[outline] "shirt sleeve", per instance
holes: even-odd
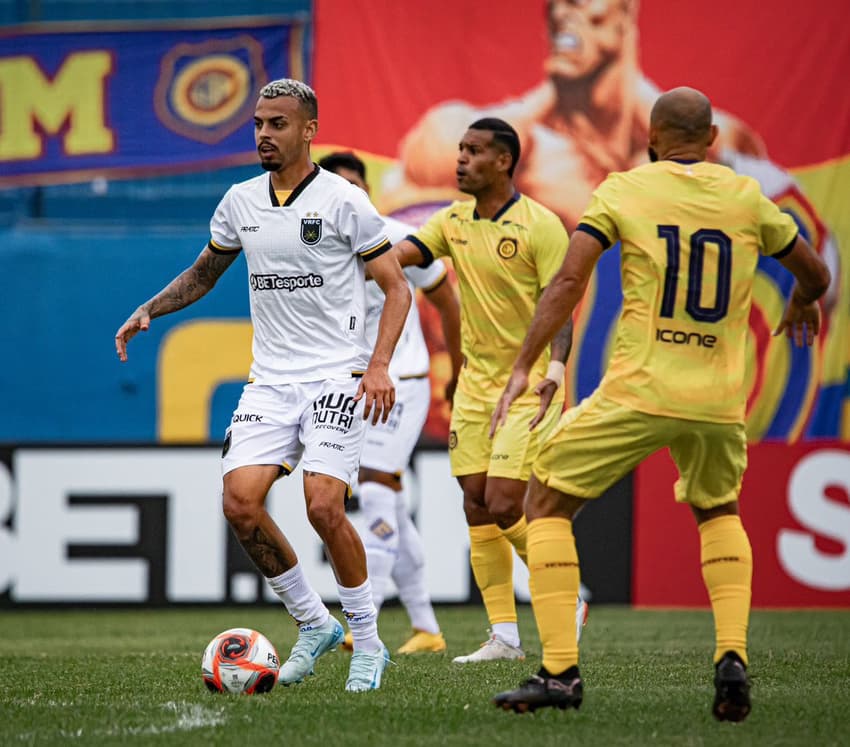
[[[231,187],[225,194],[219,203],[210,222],[210,232],[211,238],[208,246],[213,252],[221,254],[230,254],[241,251],[241,243],[233,219],[233,191]]]
[[[799,232],[798,226],[791,215],[780,210],[775,203],[760,193],[758,206],[760,231],[760,250],[762,254],[779,258],[790,252],[793,247]]]
[[[406,237],[419,247],[426,261],[423,266],[428,265],[435,257],[450,256],[450,248],[444,234],[443,227],[447,215],[452,206],[438,210],[418,231]]]
[[[349,242],[353,253],[357,253],[366,261],[376,258],[391,248],[386,232],[384,221],[363,191],[352,185],[348,191],[342,205],[339,223],[340,232]]]
[[[569,241],[568,234],[561,221],[555,214],[547,214],[544,219],[536,221],[533,231],[531,248],[534,256],[539,285],[542,289],[546,287],[563,264]]]
[[[590,203],[579,223],[576,230],[588,233],[596,238],[606,250],[619,240],[619,231],[616,221],[617,216],[616,207],[616,174],[608,176],[594,192]]]

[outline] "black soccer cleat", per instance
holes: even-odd
[[[745,665],[738,655],[731,651],[726,653],[716,665],[715,674],[715,685],[716,693],[713,708],[713,716],[720,721],[741,722],[746,718],[751,709],[750,694],[750,685]]]
[[[557,677],[552,676],[544,669],[521,684],[519,688],[497,694],[492,699],[493,704],[507,711],[512,710],[516,713],[533,712],[539,708],[551,707],[565,710],[570,707],[579,709],[583,698],[583,685],[577,667],[572,667]]]

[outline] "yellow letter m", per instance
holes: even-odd
[[[63,148],[66,155],[81,155],[107,153],[113,149],[114,136],[106,124],[105,98],[107,76],[112,72],[112,57],[108,51],[74,52],[65,59],[52,81],[46,77],[34,59],[26,56],[0,58],[0,161],[36,159],[43,155],[42,132],[53,136],[63,132]]]

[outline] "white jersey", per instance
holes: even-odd
[[[373,350],[366,338],[364,261],[378,256],[390,248],[383,221],[364,192],[340,177],[316,166],[315,170],[299,184],[281,206],[268,173],[232,186],[221,200],[210,223],[212,252],[227,254],[244,250],[248,267],[250,304],[253,332],[251,380],[259,384],[280,384],[315,381],[364,372]]]
[[[389,367],[389,373],[394,379],[423,377],[429,374],[429,354],[422,331],[414,291],[415,287],[427,291],[439,286],[446,279],[447,271],[442,261],[437,260],[426,268],[412,266],[404,268],[404,273],[408,281],[413,300]],[[366,335],[370,345],[374,346],[377,336],[379,322],[385,299],[384,294],[376,282],[367,282]],[[395,244],[416,231],[414,227],[392,218],[385,216],[386,232],[391,243]]]

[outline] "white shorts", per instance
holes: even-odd
[[[365,401],[353,402],[359,383],[359,378],[346,377],[323,381],[276,385],[246,384],[226,433],[222,455],[223,475],[239,467],[254,465],[278,465],[283,475],[291,473],[303,458],[304,469],[334,477],[349,485],[358,467],[364,432],[363,407]]]
[[[386,423],[371,424],[371,419],[366,426],[366,434],[360,462],[361,466],[401,476],[407,467],[428,414],[431,394],[430,383],[427,377],[403,379],[396,382],[396,402]]]

